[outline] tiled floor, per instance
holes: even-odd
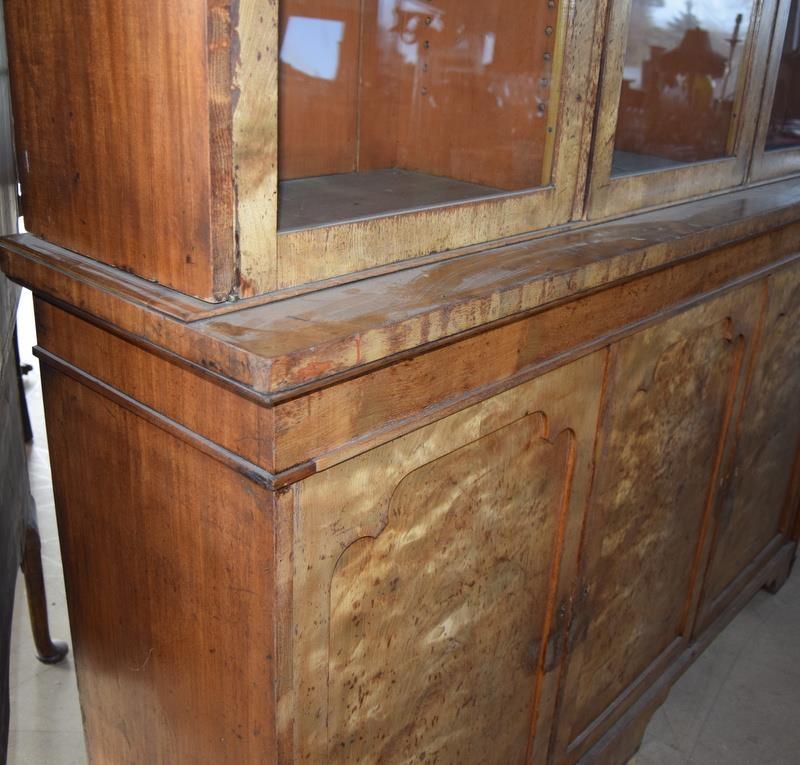
[[[778,595],[758,594],[673,688],[665,705],[654,716],[634,765],[800,765],[800,566]],[[35,661],[21,578],[18,587],[12,639],[12,708],[9,765],[81,765],[86,763],[72,657],[59,666],[46,667]],[[38,368],[25,383],[34,423],[35,439],[30,461],[33,489],[38,508],[53,637],[69,638],[41,405]],[[23,355],[29,361],[33,337],[30,298],[26,295],[22,305],[20,330]]]

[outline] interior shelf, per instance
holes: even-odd
[[[282,181],[280,185],[279,226],[280,231],[289,231],[379,215],[417,208],[470,200],[501,193],[501,189],[425,173],[396,169],[386,169],[366,172],[337,174]]]

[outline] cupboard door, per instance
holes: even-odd
[[[776,0],[698,0],[681,12],[650,0],[609,0],[610,5],[601,80],[599,115],[595,136],[588,211],[592,219],[618,215],[627,211],[684,200],[739,185],[745,180],[754,138],[763,78],[769,53]]]
[[[568,667],[557,739],[556,762],[574,762],[591,746],[685,646],[697,571],[703,554],[703,540],[716,473],[737,394],[747,340],[752,334],[763,289],[753,285],[710,301],[630,337],[612,347],[607,396],[598,440],[596,476],[588,513],[583,568],[583,598],[570,631],[574,648]]]
[[[403,0],[283,0],[280,4],[278,55],[278,288],[291,287],[422,256],[430,256],[567,222],[583,198],[595,88],[595,35],[601,9],[597,3],[576,4],[562,0],[534,3],[523,0],[410,2]]]
[[[787,539],[797,497],[792,495],[792,473],[796,471],[800,440],[800,267],[795,266],[770,276],[768,283],[768,298],[761,338],[756,354],[737,431],[736,449],[724,476],[724,488],[717,506],[715,535],[712,557],[705,580],[699,629],[705,627],[721,610],[746,581],[749,565]]]
[[[606,353],[599,352],[424,428],[304,481],[297,494],[294,528],[293,643],[295,762],[366,763],[438,762],[504,765],[544,761],[569,592],[573,584]]]
[[[800,170],[800,0],[779,0],[768,68],[749,179],[756,181],[790,175]]]

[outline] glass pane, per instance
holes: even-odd
[[[785,38],[771,117],[765,147],[769,150],[800,146],[800,17],[798,13],[798,0],[793,0],[791,7]]]
[[[551,76],[556,37],[557,1],[495,0],[489,3],[471,0],[284,0],[281,4],[280,52],[279,167],[280,180],[279,227],[287,230],[496,195],[543,185],[549,164]]]
[[[612,173],[616,175],[655,170],[729,155],[734,109],[753,2],[746,0],[633,0],[625,59]]]

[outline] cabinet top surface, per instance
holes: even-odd
[[[353,374],[399,354],[418,352],[421,347],[447,340],[604,286],[791,223],[800,217],[800,178],[738,191],[536,239],[518,242],[272,302],[255,299],[214,307],[62,249],[26,234],[3,239],[0,265],[14,279],[30,287],[40,295],[78,310],[130,337],[175,354],[214,374],[220,374],[266,398],[288,395],[332,379]]]

